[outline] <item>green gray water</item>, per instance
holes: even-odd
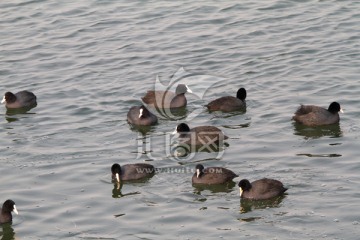
[[[15,216],[12,227],[4,226],[0,233],[3,239],[222,239],[358,239],[360,231],[359,170],[359,133],[360,5],[358,1],[228,1],[222,3],[215,1],[80,1],[65,3],[61,1],[6,1],[0,1],[0,71],[1,91],[32,90],[38,97],[38,106],[25,114],[10,115],[2,105],[0,128],[0,202],[10,198],[16,202],[20,215]],[[126,123],[128,108],[139,103],[146,90],[154,88],[156,77],[165,85],[176,81],[182,67],[187,75],[182,78],[195,93],[188,96],[187,118],[182,120],[162,120],[144,135]],[[226,167],[251,180],[266,177],[280,179],[289,189],[285,197],[272,202],[252,203],[240,202],[238,188],[230,186],[226,189],[196,189],[191,184],[192,169],[199,160],[205,165]],[[221,153],[198,153],[190,158],[174,158],[169,147],[169,134],[179,121],[188,121],[190,126],[213,125],[220,127],[229,136],[228,145]],[[340,102],[345,112],[338,126],[314,129],[297,127],[289,120],[299,104],[314,104],[326,107],[334,100]],[[125,184],[119,192],[110,181],[110,165],[115,162],[122,164],[149,161],[162,171],[146,182]],[[240,86],[248,90],[248,108],[245,114],[209,114],[202,106],[210,100],[226,94],[233,95]]]

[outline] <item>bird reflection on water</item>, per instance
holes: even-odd
[[[280,207],[280,205],[282,201],[286,196],[286,194],[274,198],[263,200],[258,200],[244,199],[240,199],[240,213],[242,214],[250,212],[257,209],[275,208]]]
[[[193,184],[195,194],[201,194],[202,191],[211,191],[209,192],[214,193],[224,192],[226,193],[234,191],[234,188],[236,184],[234,181],[230,181],[224,184],[215,184],[211,185],[201,184]]]
[[[11,223],[6,223],[1,225],[2,229],[2,232],[0,232],[1,240],[15,240],[15,233]]]
[[[137,191],[136,192],[132,192],[124,194],[123,195],[122,190],[123,184],[121,183],[116,183],[118,182],[114,183],[114,187],[112,191],[112,197],[115,198],[119,198],[123,197],[128,196],[139,194],[141,193]]]
[[[297,135],[302,136],[306,139],[315,139],[323,137],[327,137],[338,138],[343,136],[343,133],[341,129],[339,123],[335,124],[323,126],[311,127],[305,126],[297,123],[293,123],[294,129],[294,135]]]

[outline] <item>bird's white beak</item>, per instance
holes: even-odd
[[[196,174],[198,179],[200,175],[200,169],[196,169]]]
[[[340,107],[340,112],[343,113],[344,113],[343,109],[341,108]]]
[[[243,191],[241,187],[239,188],[240,192],[240,198],[242,195]]]
[[[6,102],[5,96],[4,96],[1,102],[2,104]]]
[[[17,214],[18,216],[18,212],[16,206],[14,204],[14,207],[13,212]]]
[[[119,184],[120,182],[120,178],[118,173],[116,173],[116,179]]]
[[[170,133],[173,135],[177,134],[177,126],[173,132]]]
[[[187,92],[192,93],[193,93],[187,85],[186,86]]]
[[[140,113],[139,114],[139,118],[141,118],[143,114],[143,109],[141,107],[139,111]]]

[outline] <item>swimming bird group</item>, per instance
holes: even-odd
[[[146,106],[158,109],[171,109],[184,108],[187,104],[186,93],[192,93],[188,86],[183,84],[179,84],[175,92],[167,91],[148,91],[142,99],[143,105],[130,107],[127,116],[127,120],[131,125],[140,126],[151,126],[158,123],[158,119],[155,114],[148,110]],[[338,112],[343,112],[338,102],[332,102],[327,109],[313,105],[301,105],[294,114],[292,118],[297,123],[312,127],[339,123],[340,118]],[[214,126],[198,126],[191,128],[185,123],[181,123],[176,126],[175,133],[179,133],[179,139],[181,144],[194,145],[205,145],[211,143],[217,144],[229,138],[220,129]],[[276,197],[282,195],[287,189],[280,181],[273,179],[263,178],[251,182],[246,179],[240,180],[238,184],[240,192],[240,197],[253,200],[262,200]],[[192,183],[195,185],[199,184],[206,185],[222,184],[233,181],[239,175],[230,170],[222,167],[209,167],[205,168],[202,164],[195,165],[195,172],[192,177]],[[128,164],[121,166],[116,163],[111,166],[112,180],[117,183],[125,181],[132,181],[151,177],[155,174],[156,169],[153,165],[144,163]],[[212,101],[205,106],[210,112],[219,111],[225,112],[240,111],[246,111],[246,101],[247,93],[244,88],[239,88],[235,97],[231,96],[224,96]],[[1,103],[4,103],[7,109],[23,109],[28,110],[37,106],[37,98],[34,93],[25,90],[14,94],[10,92],[6,92]],[[19,214],[13,200],[8,199],[3,204],[0,215],[0,224],[12,221],[12,212]]]
[[[339,103],[333,101],[327,109],[312,105],[301,105],[295,113],[292,119],[297,123],[313,127],[338,123],[340,119],[338,112],[342,110]],[[187,123],[181,123],[176,126],[174,133],[179,133],[179,143],[196,146],[209,144],[209,142],[217,144],[229,138],[220,129],[214,126],[197,126],[191,129]],[[240,192],[240,197],[253,200],[264,200],[282,195],[287,189],[280,181],[273,179],[263,178],[251,182],[246,179],[240,180],[238,184]],[[186,107],[187,101],[185,95],[187,92],[192,93],[188,86],[180,84],[176,87],[176,92],[164,91],[148,91],[146,95],[142,98],[143,102],[149,106],[157,109],[162,108],[174,109],[175,108]],[[222,184],[231,181],[239,175],[228,169],[220,167],[210,167],[206,168],[201,164],[197,164],[195,168],[195,172],[192,177],[192,182],[194,185],[199,184],[211,185],[216,184]],[[209,112],[219,111],[223,112],[242,111],[246,111],[246,103],[247,91],[243,88],[239,88],[235,96],[224,96],[214,100],[205,105]],[[113,180],[117,182],[142,178],[152,177],[156,168],[149,164],[130,164],[124,165],[123,170],[118,164],[114,164],[111,168]],[[135,125],[152,125],[157,124],[157,120],[156,116],[148,111],[144,105],[131,107],[128,114],[128,123]]]

